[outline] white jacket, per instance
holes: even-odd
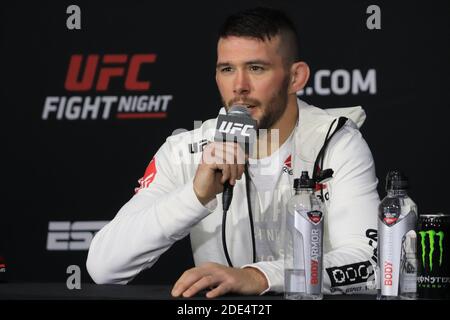
[[[168,137],[151,161],[136,193],[120,210],[114,219],[96,234],[90,246],[87,262],[87,270],[95,282],[101,284],[111,283],[126,284],[142,271],[151,267],[174,242],[190,234],[195,264],[206,262],[215,262],[227,265],[221,241],[222,208],[220,194],[205,207],[198,200],[193,190],[193,180],[201,155],[201,146],[207,141],[213,141],[217,119],[209,119],[200,128]],[[340,116],[345,116],[350,119],[335,135],[328,146],[324,161],[324,168],[333,168],[334,176],[327,184],[324,248],[324,293],[374,292],[366,280],[373,278],[373,267],[376,263],[376,240],[377,210],[379,202],[374,164],[371,152],[358,129],[365,120],[365,114],[361,107],[322,110],[298,100],[299,118],[294,134],[294,146],[292,161],[293,177],[300,177],[300,172],[306,170],[311,174],[316,156],[323,144],[327,132],[333,120]],[[269,285],[269,291],[282,292],[284,287],[283,261],[263,261],[252,264],[251,233],[246,199],[245,176],[234,186],[234,197],[228,214],[226,234],[229,253],[235,267],[254,266],[266,275]]]

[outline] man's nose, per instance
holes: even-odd
[[[250,93],[250,79],[249,79],[247,74],[243,71],[239,71],[238,73],[237,71],[234,81],[234,86],[233,90],[234,94],[239,95],[246,94]]]

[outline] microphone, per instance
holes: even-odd
[[[214,140],[217,142],[234,142],[239,144],[245,154],[249,154],[252,149],[253,142],[255,141],[256,127],[257,122],[251,116],[246,106],[239,105],[235,105],[231,107],[226,115],[219,115],[218,117]],[[223,210],[228,211],[233,195],[233,187],[226,180],[224,187],[222,200]]]

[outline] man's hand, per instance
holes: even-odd
[[[259,294],[268,288],[267,278],[258,269],[249,267],[241,269],[233,268],[219,264],[209,262],[197,267],[185,271],[175,284],[172,290],[172,296],[177,297],[181,296],[186,297],[191,297],[200,291],[206,288],[210,288],[213,290],[207,291],[206,298],[214,298],[230,292],[246,295],[254,295]]]
[[[205,205],[215,197],[219,193],[223,192],[223,184],[228,180],[233,187],[236,183],[236,180],[240,180],[244,172],[246,159],[248,158],[237,143],[227,142],[212,142],[205,147],[202,154],[201,162],[198,167],[193,182],[194,192],[201,203]]]

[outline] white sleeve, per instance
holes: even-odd
[[[325,168],[332,168],[334,172],[333,178],[328,185],[329,198],[325,226],[325,244],[329,249],[324,257],[324,273],[323,282],[324,293],[374,293],[374,289],[367,280],[373,280],[376,262],[377,218],[379,199],[377,191],[378,180],[375,173],[375,167],[372,155],[368,146],[359,130],[346,126],[331,140],[325,159]]]
[[[268,292],[275,292],[280,293],[284,291],[284,259],[280,259],[275,261],[263,261],[255,263],[244,265],[240,268],[246,268],[250,267],[258,269],[265,276],[268,283],[268,288],[259,295],[262,295]]]
[[[181,184],[177,178],[182,176],[180,164],[176,164],[167,141],[158,151],[150,163],[144,176],[140,181],[141,187],[136,189],[136,194],[122,207],[113,220],[101,229],[95,236],[91,243],[86,264],[88,272],[94,281],[99,284],[107,284],[111,283],[126,284],[144,269],[150,268],[165,251],[176,241],[181,239],[187,235],[192,227],[211,212],[215,204],[211,201],[206,207],[200,203],[193,190],[193,182],[191,178],[187,183]]]
[[[334,172],[333,178],[324,190],[328,207],[325,222],[325,234],[324,245],[327,249],[324,256],[323,283],[323,293],[327,294],[336,293],[374,293],[374,289],[367,285],[369,278],[373,277],[373,267],[376,263],[377,212],[379,201],[379,197],[376,189],[378,181],[376,177],[373,159],[370,150],[358,130],[351,128],[345,127],[331,139],[324,161],[326,168],[332,168]],[[284,260],[264,261],[246,265],[241,267],[254,267],[261,271],[266,277],[270,288],[264,292],[284,292]]]

